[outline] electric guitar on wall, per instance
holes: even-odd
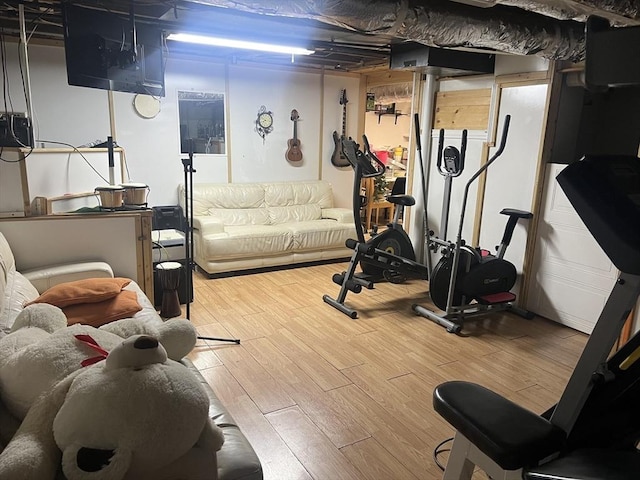
[[[342,133],[340,137],[336,131],[333,132],[333,138],[335,146],[331,159],[332,164],[337,167],[342,167],[349,166],[349,163],[342,151],[342,142],[347,139],[346,134],[346,108],[348,101],[346,95],[346,89],[342,89],[341,94],[340,103],[342,106],[343,111],[342,116]]]
[[[291,112],[291,119],[293,122],[293,138],[288,140],[288,148],[286,154],[286,158],[289,162],[296,163],[301,162],[303,157],[300,147],[300,143],[297,137],[297,123],[299,116],[297,110],[293,109]]]

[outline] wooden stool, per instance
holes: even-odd
[[[182,312],[180,305],[178,290],[182,269],[182,265],[178,262],[164,262],[158,264],[156,267],[158,273],[158,277],[163,290],[160,316],[164,318],[171,318],[180,316]]]

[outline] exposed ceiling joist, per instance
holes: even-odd
[[[411,41],[430,46],[521,55],[537,55],[551,60],[560,59],[576,62],[584,58],[584,22],[589,15],[602,15],[616,25],[640,25],[640,0],[247,0],[240,2],[229,0],[136,0],[134,4],[136,18],[141,21],[158,23],[168,30],[189,29],[233,36],[256,36],[298,43],[303,42],[317,50],[315,55],[295,59],[298,65],[343,70],[355,70],[388,64],[390,44]],[[27,0],[22,2],[26,13],[28,34],[33,38],[61,40],[62,36],[61,2],[52,0]],[[289,59],[262,54],[234,52],[221,49],[207,52],[206,56],[223,61],[239,60],[288,63]],[[19,0],[10,0],[0,4],[0,27],[5,35],[19,32],[18,17]],[[83,0],[76,3],[124,15],[130,11],[130,0]]]

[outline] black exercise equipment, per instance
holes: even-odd
[[[462,238],[462,232],[469,189],[472,183],[503,153],[506,143],[511,116],[507,115],[504,122],[500,144],[497,151],[484,165],[475,172],[465,185],[456,243],[449,242],[446,237],[452,178],[460,175],[464,166],[464,153],[466,146],[466,132],[463,132],[461,152],[454,147],[447,147],[444,151],[444,167],[441,162],[444,131],[440,132],[437,167],[440,173],[445,176],[445,198],[441,226],[442,238],[437,238],[429,231],[429,250],[441,249],[442,257],[431,272],[429,290],[432,301],[443,313],[437,313],[419,305],[413,305],[413,311],[446,328],[449,333],[460,333],[466,318],[500,310],[510,310],[525,318],[532,318],[533,314],[514,305],[516,297],[510,290],[515,284],[517,276],[515,265],[503,258],[518,220],[532,218],[532,213],[514,209],[503,209],[500,213],[509,217],[499,246],[495,255],[486,250],[467,246]]]
[[[581,480],[632,478],[621,467],[633,468],[636,479],[640,465],[636,446],[640,439],[640,333],[636,333],[622,348],[610,356],[621,331],[640,294],[640,159],[633,156],[589,156],[568,166],[558,175],[557,180],[578,214],[595,239],[621,273],[602,311],[558,404],[542,415],[536,415],[479,385],[468,382],[445,382],[434,390],[434,407],[457,431],[444,479],[469,479],[474,465],[478,465],[493,478],[524,478],[528,480],[572,479]]]
[[[336,300],[328,295],[322,296],[325,302],[352,318],[357,318],[357,311],[348,307],[344,303],[348,292],[361,293],[362,287],[373,289],[375,283],[384,280],[394,283],[400,283],[409,278],[428,279],[428,270],[426,266],[416,262],[416,256],[411,241],[399,222],[404,207],[414,205],[416,200],[411,196],[404,194],[390,195],[386,199],[396,206],[393,220],[384,231],[366,241],[360,217],[360,213],[366,201],[360,194],[362,179],[378,177],[385,174],[385,166],[370,149],[366,136],[363,135],[364,152],[358,146],[351,138],[342,141],[343,152],[354,170],[353,197],[353,210],[357,239],[346,240],[346,246],[354,251],[347,270],[333,276],[333,282],[342,286]],[[362,271],[355,272],[359,265]]]

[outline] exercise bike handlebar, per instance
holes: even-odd
[[[367,178],[380,176],[384,174],[385,170],[385,166],[370,149],[366,137],[363,135],[365,147],[365,152],[359,151],[359,146],[353,139],[346,139],[342,141],[342,149],[343,153],[351,165],[353,169],[357,171],[361,178]]]
[[[375,172],[367,176],[372,177],[383,175],[385,173],[386,167],[384,163],[371,151],[369,143],[367,137],[363,133],[364,156],[364,160],[367,160],[367,164],[373,167],[371,171],[375,170]],[[373,162],[370,161],[373,160]]]

